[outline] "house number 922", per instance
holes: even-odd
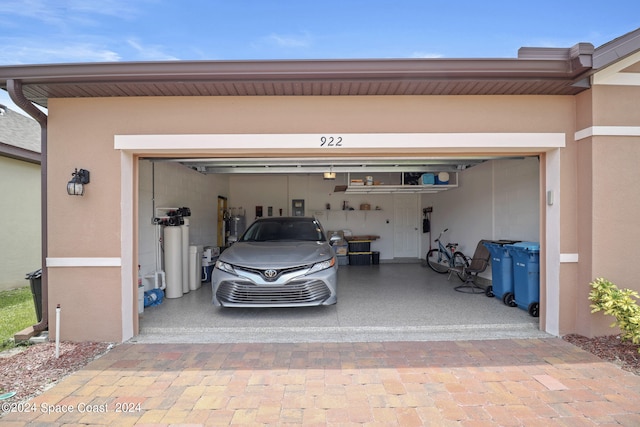
[[[342,137],[335,137],[331,136],[327,137],[323,136],[320,139],[321,144],[319,145],[322,147],[341,147],[342,145]]]

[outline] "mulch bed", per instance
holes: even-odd
[[[59,348],[59,357],[56,358],[55,343],[51,342],[20,347],[8,351],[8,355],[0,357],[0,394],[13,392],[17,393],[6,402],[23,401],[39,394],[55,384],[64,377],[87,365],[90,361],[105,353],[113,346],[109,343],[84,342],[80,343],[61,342]]]
[[[606,361],[616,364],[622,368],[635,374],[640,376],[640,353],[638,352],[639,346],[628,342],[622,342],[619,335],[612,335],[590,338],[575,334],[570,334],[563,337],[564,340],[573,344],[593,354]]]

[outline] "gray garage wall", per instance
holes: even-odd
[[[381,258],[393,256],[393,229],[392,222],[385,222],[393,219],[393,208],[392,195],[355,195],[333,191],[336,184],[346,184],[346,174],[338,174],[336,181],[324,180],[321,174],[294,174],[290,175],[230,175],[230,206],[246,209],[247,224],[255,219],[255,206],[262,206],[264,215],[268,216],[268,207],[272,206],[273,216],[279,216],[279,209],[283,209],[282,216],[291,215],[291,199],[301,199],[305,200],[305,215],[314,216],[319,219],[326,231],[348,229],[355,235],[371,234],[380,236],[380,239],[372,243],[372,250],[381,252]],[[359,206],[365,202],[371,205],[371,211],[360,211]],[[341,210],[345,201],[356,210],[350,211]],[[326,209],[327,202],[332,209]]]
[[[144,275],[151,273],[156,269],[155,225],[151,224],[154,216],[154,207],[189,207],[192,215],[189,219],[189,233],[191,245],[215,245],[217,241],[217,195],[228,196],[229,192],[228,183],[228,177],[224,175],[204,175],[179,164],[161,162],[153,164],[149,161],[142,160],[139,165],[139,259],[141,270]],[[144,284],[148,290],[151,284],[149,280]]]
[[[463,172],[459,176],[459,188],[436,194],[424,194],[422,200],[422,207],[432,206],[433,210],[431,223],[432,239],[437,238],[439,232],[445,228],[450,229],[442,240],[461,243],[459,249],[468,256],[472,255],[479,240],[485,239],[494,240],[505,239],[535,241],[539,240],[540,217],[539,162],[537,158],[527,158],[520,160],[499,160],[487,162]],[[423,254],[429,249],[429,234],[424,234],[423,239]]]
[[[436,234],[442,229],[449,228],[447,241],[459,242],[464,253],[471,255],[480,239],[490,239],[539,240],[539,165],[536,157],[517,160],[507,159],[487,162],[459,174],[459,187],[436,194],[418,194],[420,207],[433,206],[431,230]],[[380,252],[381,259],[393,258],[393,194],[357,195],[333,192],[335,184],[346,184],[346,177],[339,174],[335,181],[325,181],[320,174],[298,174],[294,175],[230,175],[230,206],[243,207],[246,211],[248,224],[255,218],[255,206],[262,206],[265,217],[269,206],[273,206],[273,214],[277,216],[281,207],[284,215],[290,215],[290,199],[305,199],[305,215],[316,216],[327,230],[349,229],[354,235],[367,234],[379,235],[380,239],[372,243],[372,250]],[[421,258],[429,248],[429,234],[422,234],[421,228]],[[371,211],[357,211],[361,203],[371,204]],[[342,211],[342,205],[345,200],[356,211]],[[422,209],[417,213],[419,221],[422,217]],[[328,202],[332,210],[325,210]]]
[[[229,207],[242,208],[246,213],[247,225],[255,218],[256,206],[261,206],[265,217],[270,206],[274,216],[291,214],[291,199],[305,199],[305,215],[316,216],[327,230],[349,229],[354,235],[373,234],[381,237],[372,243],[372,250],[379,251],[383,260],[393,258],[393,194],[357,195],[333,191],[336,184],[346,184],[346,176],[339,175],[336,181],[325,181],[320,174],[270,175],[203,175],[175,163],[155,163],[155,206],[187,206],[191,208],[190,235],[193,244],[210,244],[216,242],[216,200],[218,195],[229,195]],[[482,239],[508,239],[537,241],[539,234],[539,166],[537,158],[528,158],[521,160],[500,160],[487,162],[459,174],[459,187],[436,194],[417,195],[420,210],[416,213],[420,222],[423,207],[432,206],[431,229],[435,236],[444,228],[451,229],[444,240],[458,242],[462,251],[468,255],[472,254],[478,241]],[[140,161],[140,258],[143,272],[155,270],[155,232],[150,220],[153,216],[152,170],[150,161]],[[420,231],[421,257],[427,252],[431,236]],[[358,211],[361,203],[370,203],[372,211]],[[357,210],[343,212],[342,207],[344,200]],[[325,210],[328,202],[331,206],[331,210]]]

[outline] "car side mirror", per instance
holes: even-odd
[[[343,239],[338,235],[335,235],[330,238],[330,244],[333,245],[337,242],[338,242]]]

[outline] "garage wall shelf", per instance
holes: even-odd
[[[360,210],[361,209],[347,210],[328,210],[324,209],[322,210],[313,210],[314,217],[318,218],[322,218],[326,217],[328,219],[333,216],[344,215],[345,220],[347,220],[349,216],[354,215],[355,218],[360,218],[365,221],[367,220],[367,215],[381,213],[384,211],[382,209]]]
[[[397,173],[397,180],[391,184],[376,184],[374,179],[374,185],[365,185],[366,179],[362,179],[358,174],[357,178],[352,179],[350,173],[347,174],[347,185],[344,191],[348,194],[377,194],[400,193],[436,193],[458,187],[458,172],[448,172],[449,176],[449,184],[424,184],[412,185],[404,183],[404,173]]]

